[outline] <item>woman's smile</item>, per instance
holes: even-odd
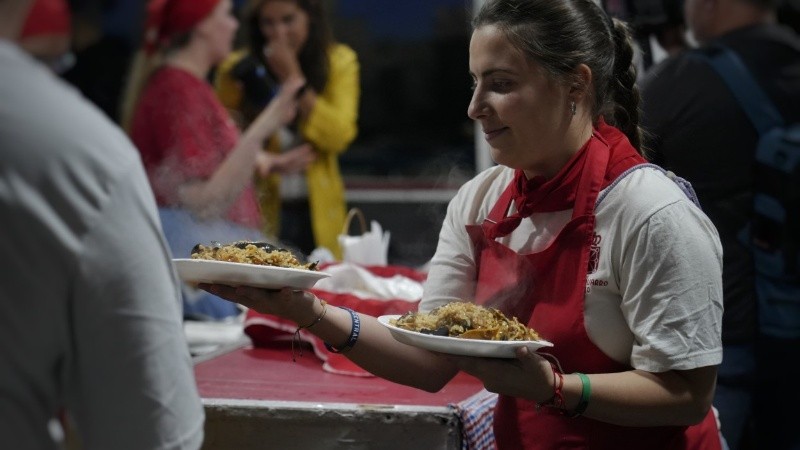
[[[508,130],[508,127],[499,127],[501,128],[496,128],[484,131],[485,138],[487,142],[490,142],[503,133]]]

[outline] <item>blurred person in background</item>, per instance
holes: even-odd
[[[722,432],[732,450],[750,448],[779,449],[800,448],[800,434],[795,430],[794,419],[782,413],[782,405],[800,402],[794,382],[800,373],[791,370],[786,362],[800,358],[800,341],[757,337],[757,301],[753,254],[739,234],[753,218],[754,162],[758,133],[728,87],[708,63],[688,52],[666,61],[643,81],[643,126],[648,133],[646,147],[651,150],[654,162],[683,176],[694,185],[702,206],[719,231],[724,251],[723,287],[725,311],[723,317],[724,359],[720,367],[714,404],[719,412]],[[687,26],[704,49],[721,43],[737,54],[775,105],[787,123],[797,123],[800,118],[800,39],[790,28],[776,24],[776,0],[686,0],[685,11]],[[756,415],[756,434],[751,425],[753,410]]]
[[[283,240],[297,244],[307,254],[317,247],[327,248],[340,260],[341,254],[337,240],[345,221],[346,205],[338,158],[356,138],[360,90],[359,79],[360,70],[356,53],[349,47],[334,40],[322,0],[252,0],[244,7],[246,47],[232,55],[220,65],[216,78],[217,92],[224,105],[235,112],[244,124],[248,124],[279,87],[290,79],[302,76],[308,83],[299,98],[299,112],[296,120],[270,138],[265,151],[277,156],[301,143],[310,143],[313,149],[314,159],[308,167],[285,165],[284,171],[276,171],[258,180],[258,193],[267,234],[277,234]]]
[[[79,89],[87,99],[94,103],[116,123],[120,123],[120,103],[126,75],[131,63],[134,53],[141,40],[144,9],[142,0],[71,0],[73,16],[73,49],[75,57],[75,65],[63,75],[64,79]]]
[[[202,444],[204,415],[192,372],[192,364],[181,324],[179,286],[161,230],[155,202],[138,154],[124,133],[76,91],[56,77],[49,67],[32,58],[17,44],[30,2],[23,0],[0,0],[0,145],[0,215],[2,222],[0,277],[0,446],[5,449],[63,449],[64,423],[85,449],[114,450],[198,449]]]
[[[657,64],[663,59],[687,48],[689,44],[686,39],[686,32],[682,14],[682,7],[684,0],[600,0],[605,10],[611,15],[629,23],[633,31],[639,80]]]
[[[289,78],[277,94],[258,114],[241,135],[206,79],[211,69],[229,54],[238,22],[231,14],[231,0],[154,0],[149,2],[144,44],[132,69],[123,115],[126,127],[139,150],[157,201],[167,239],[176,258],[187,258],[195,244],[244,240],[276,242],[274,238],[260,234],[262,221],[252,182],[254,172],[265,175],[271,172],[273,159],[261,153],[261,143],[296,115],[296,93],[305,82],[299,75]],[[188,319],[222,319],[239,315],[240,311],[229,303],[185,285],[184,312]]]
[[[481,172],[465,184],[450,202],[424,287],[419,309],[425,312],[461,300],[493,307],[529,326],[554,345],[539,353],[521,344],[512,359],[445,355],[398,342],[375,317],[324,304],[311,292],[203,285],[206,289],[257,310],[287,318],[329,343],[330,347],[379,377],[433,392],[442,389],[460,369],[480,379],[488,390],[500,394],[493,414],[494,434],[499,449],[671,449],[720,450],[720,434],[711,408],[717,365],[721,362],[722,254],[716,229],[695,203],[687,186],[646,161],[640,153],[639,102],[631,38],[626,24],[611,18],[592,0],[488,0],[477,14],[469,48],[469,67],[474,89],[467,113],[482,129],[496,165]]]
[[[665,52],[667,57],[673,56],[690,47],[689,43],[686,36],[687,32],[683,15],[683,10],[684,0],[662,0],[663,10],[663,21],[657,24],[653,27],[652,32],[658,44]]]
[[[784,0],[781,1],[777,10],[777,18],[779,22],[785,24],[793,29],[796,33],[800,33],[800,0]]]
[[[69,6],[65,0],[34,0],[24,24],[18,40],[18,45],[23,49],[49,67],[58,74],[62,74],[72,67],[76,58],[71,51],[71,16]]]

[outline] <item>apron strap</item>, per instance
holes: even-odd
[[[606,187],[597,199],[595,206],[599,205],[614,187],[626,177],[636,170],[646,168],[651,168],[659,170],[671,180],[677,184],[678,186],[684,193],[696,206],[701,207],[697,195],[690,182],[681,177],[677,176],[674,172],[666,170],[656,164],[648,163],[643,163],[631,167],[618,176],[610,185]]]
[[[505,218],[513,201],[513,184],[510,182],[496,202],[489,214],[484,220],[481,226],[485,234],[488,236],[494,235],[493,230],[501,220]]]
[[[576,197],[572,217],[575,218],[581,216],[594,214],[596,200],[602,187],[610,156],[610,149],[608,143],[593,130],[592,139],[596,139],[597,145],[590,145],[587,149],[586,161],[583,169],[584,173],[581,177],[578,187],[578,194]]]

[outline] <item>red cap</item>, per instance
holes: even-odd
[[[20,38],[35,36],[50,35],[69,35],[71,32],[71,14],[66,0],[35,0],[30,8],[26,21],[20,34]]]
[[[208,16],[221,0],[150,0],[147,9],[147,18],[145,30],[145,50],[151,54],[156,48],[176,35],[189,32],[200,22]]]

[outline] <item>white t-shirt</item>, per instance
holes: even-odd
[[[0,417],[0,447],[18,450],[56,448],[47,426],[62,408],[68,412],[86,449],[197,449],[202,443],[204,415],[181,322],[179,287],[157,216],[155,202],[138,155],[126,136],[87,101],[8,41],[0,40],[0,224]]]
[[[719,364],[722,358],[720,331],[723,308],[721,279],[722,251],[716,229],[702,211],[692,203],[679,187],[657,168],[642,168],[634,171],[599,194],[606,197],[596,206],[595,244],[599,253],[596,270],[588,275],[585,303],[585,320],[588,336],[602,351],[615,360],[645,371],[660,372],[674,369],[681,370]],[[484,171],[462,187],[450,203],[442,228],[437,249],[431,263],[420,309],[425,311],[452,301],[473,299],[476,275],[473,246],[465,230],[466,224],[481,224],[513,177],[514,171],[499,165]],[[537,213],[523,220],[518,229],[497,241],[519,253],[526,254],[540,251],[548,246],[571,217],[572,210],[553,213]]]

